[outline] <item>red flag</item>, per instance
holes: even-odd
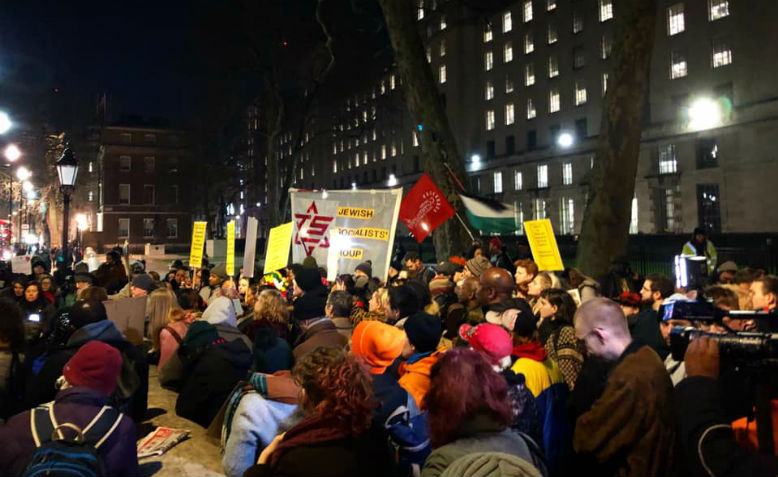
[[[401,203],[399,218],[407,227],[415,239],[420,243],[434,230],[455,214],[454,210],[443,194],[426,172],[411,189]]]

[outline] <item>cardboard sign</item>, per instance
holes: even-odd
[[[291,244],[293,228],[293,223],[291,222],[273,228],[270,230],[266,255],[264,269],[264,275],[286,267],[288,263],[289,252]]]
[[[32,273],[31,260],[31,256],[16,256],[11,258],[11,262],[12,272],[18,274],[24,274],[29,275]]]
[[[203,255],[203,250],[205,243],[206,230],[207,222],[201,221],[196,221],[193,225],[191,248],[189,262],[189,266],[195,268],[201,268]]]
[[[226,272],[229,277],[234,277],[235,273],[235,221],[231,221],[227,224],[226,263]]]
[[[254,268],[256,249],[257,236],[258,220],[252,216],[247,219],[247,225],[245,246],[243,260],[243,273],[244,277],[254,277]]]
[[[144,296],[145,297],[125,298],[117,300],[109,300],[102,302],[105,306],[108,319],[116,324],[117,328],[123,333],[126,339],[134,345],[138,345],[143,342],[146,313],[146,303],[148,297]]]
[[[540,271],[560,271],[565,269],[559,251],[551,223],[550,219],[540,219],[542,220],[524,221],[524,227],[525,233],[528,239],[533,256],[534,261],[537,265]]]

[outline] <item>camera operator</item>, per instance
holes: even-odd
[[[778,471],[778,461],[775,456],[751,453],[737,446],[734,433],[722,407],[718,381],[720,365],[718,343],[706,337],[700,337],[689,344],[684,358],[688,377],[679,383],[675,389],[675,401],[678,415],[680,443],[683,447],[686,463],[691,475],[714,476],[775,476]]]

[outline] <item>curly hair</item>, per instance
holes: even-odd
[[[358,358],[347,354],[341,349],[319,347],[306,355],[296,364],[292,372],[293,376],[305,391],[305,401],[312,406],[317,414],[334,418],[342,427],[356,437],[366,431],[371,425],[372,413],[377,404],[374,399],[371,378],[363,362]]]
[[[553,306],[557,307],[557,311],[554,314],[554,320],[574,327],[574,316],[577,309],[576,303],[570,294],[566,290],[555,288],[548,288],[543,290],[542,290],[539,296],[545,299]]]
[[[430,388],[424,399],[424,404],[429,413],[428,424],[432,447],[436,448],[454,441],[460,428],[464,422],[478,414],[488,414],[500,425],[508,427],[512,421],[512,413],[506,380],[495,371],[482,355],[472,349],[464,348],[454,348],[444,354],[432,368]]]
[[[290,314],[286,301],[281,293],[277,289],[270,288],[262,290],[256,298],[254,309],[254,314],[253,319],[256,320],[266,319],[270,322],[284,323],[288,323]]]

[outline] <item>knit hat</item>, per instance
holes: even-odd
[[[436,278],[431,280],[429,284],[429,288],[431,296],[434,297],[442,294],[453,293],[455,285],[452,281],[446,278]]]
[[[323,287],[317,288],[311,293],[307,293],[301,296],[294,301],[293,310],[293,317],[298,320],[302,321],[325,316],[325,309],[327,297],[327,289]]]
[[[738,271],[738,268],[736,263],[732,261],[727,261],[722,263],[722,264],[718,266],[718,272],[721,273],[727,271],[732,272],[734,273]]]
[[[214,275],[218,277],[222,280],[227,280],[229,277],[226,270],[226,265],[224,264],[220,264],[210,270],[210,275]]]
[[[318,288],[323,287],[321,275],[317,268],[307,268],[303,267],[295,271],[295,282],[303,291],[308,292]]]
[[[198,348],[207,346],[219,339],[219,335],[215,326],[205,321],[198,320],[190,324],[180,346],[191,348]]]
[[[361,271],[367,275],[368,277],[372,277],[372,262],[368,260],[368,261],[358,264],[355,269]]]
[[[423,353],[436,350],[443,332],[442,324],[438,317],[424,313],[416,313],[408,318],[404,325],[404,330],[410,343],[416,348],[416,352]]]
[[[518,335],[518,336],[527,337],[531,336],[537,328],[537,322],[535,316],[531,313],[520,312],[515,318],[512,329],[514,333]]]
[[[74,275],[74,279],[75,283],[79,283],[80,282],[92,284],[93,282],[93,278],[91,274],[87,272],[88,273],[77,273]]]
[[[93,340],[84,344],[66,364],[63,369],[63,374],[67,381],[73,386],[89,388],[110,396],[116,387],[122,364],[122,358],[120,352],[115,348],[101,341]]]
[[[138,288],[144,290],[149,293],[155,289],[154,280],[148,274],[142,273],[133,278],[131,284],[133,287]]]
[[[202,315],[202,319],[213,325],[223,324],[228,326],[237,327],[237,321],[235,308],[230,298],[223,296],[219,296],[211,301],[205,310]]]
[[[465,266],[476,278],[480,278],[481,274],[492,266],[488,259],[483,256],[477,256],[467,261],[466,266]]]
[[[512,340],[508,332],[501,326],[489,323],[483,323],[476,326],[472,326],[468,324],[463,324],[459,330],[459,336],[464,340],[468,342],[473,349],[483,355],[491,364],[496,365],[500,363],[506,356],[510,356],[513,346]]]
[[[369,364],[371,374],[382,374],[402,352],[405,337],[401,329],[376,320],[363,320],[353,330],[351,345],[353,354],[361,357]]]
[[[499,238],[495,237],[491,239],[489,243],[493,246],[499,249],[500,249],[504,246],[503,245]]]
[[[303,267],[308,268],[314,269],[318,269],[318,265],[315,258],[312,256],[308,256],[303,260],[302,265]]]

